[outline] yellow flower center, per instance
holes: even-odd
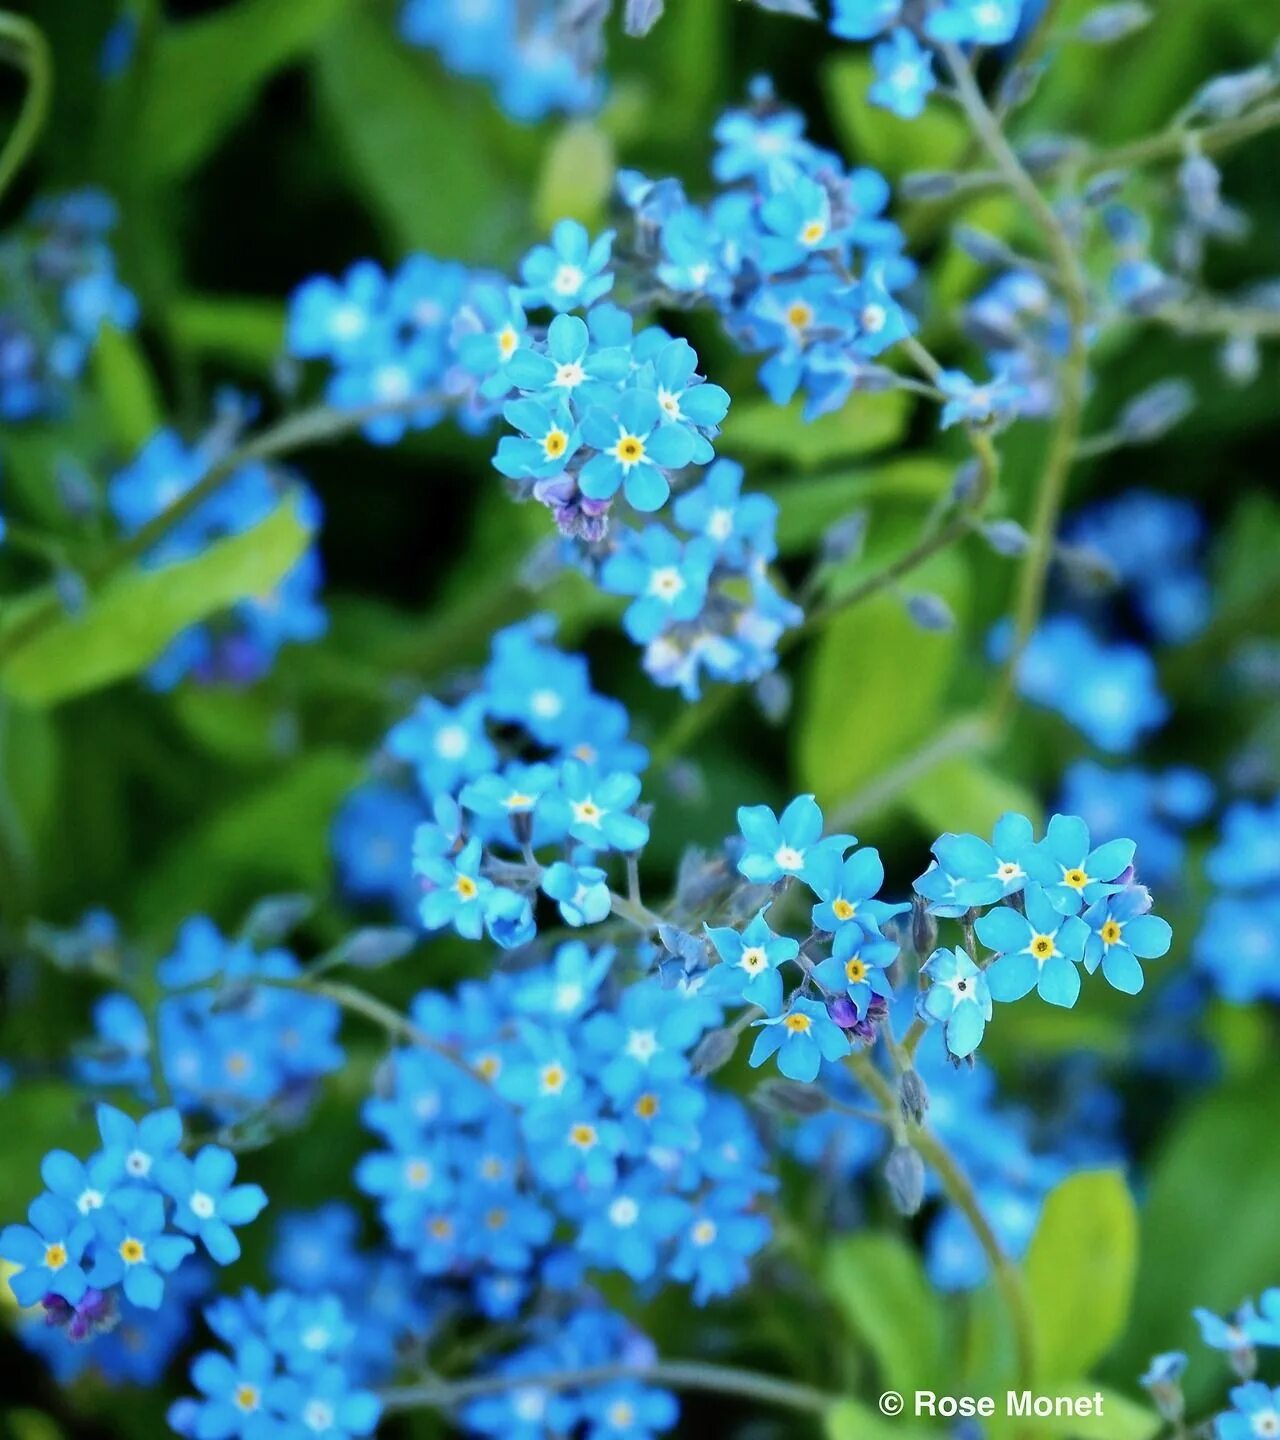
[[[430,1220],[427,1227],[429,1235],[434,1239],[440,1241],[447,1241],[451,1239],[454,1232],[452,1223],[447,1217],[437,1216]]]
[[[239,1078],[247,1074],[251,1068],[248,1056],[242,1052],[233,1052],[226,1057],[225,1064],[225,1069],[231,1076]]]
[[[421,1188],[427,1185],[431,1177],[431,1168],[425,1161],[415,1160],[410,1162],[406,1168],[406,1178],[409,1185],[414,1188]]]
[[[641,1119],[649,1120],[656,1116],[660,1107],[659,1097],[651,1093],[645,1093],[638,1098],[634,1107],[635,1112]]]
[[[478,892],[478,887],[474,879],[465,875],[460,875],[455,879],[454,888],[459,897],[465,901],[473,900]]]
[[[809,1016],[798,1012],[793,1012],[786,1017],[783,1023],[785,1028],[793,1034],[805,1034],[811,1029],[812,1021]]]
[[[586,1150],[593,1147],[597,1142],[597,1133],[593,1125],[585,1123],[578,1123],[573,1125],[570,1131],[570,1141],[575,1147]]]
[[[1054,937],[1049,935],[1039,934],[1034,937],[1030,948],[1033,955],[1040,960],[1044,960],[1052,956],[1054,952]]]
[[[845,967],[846,978],[849,983],[858,983],[865,979],[867,972],[867,966],[857,955],[847,961]]]
[[[618,460],[624,464],[631,465],[642,459],[645,453],[645,448],[642,438],[625,433],[617,442],[614,452]]]
[[[502,1066],[499,1058],[491,1054],[486,1054],[477,1058],[474,1065],[474,1069],[479,1076],[487,1081],[491,1081],[497,1077]]]
[[[544,1093],[557,1093],[563,1089],[567,1077],[563,1067],[555,1061],[543,1068],[541,1075],[541,1087]]]
[[[508,1213],[500,1207],[495,1207],[487,1212],[485,1216],[486,1227],[495,1231],[504,1227],[507,1223]]]
[[[856,906],[845,898],[839,898],[832,902],[832,910],[839,921],[845,921],[853,917],[856,912]]]
[[[551,459],[558,458],[565,453],[568,438],[565,432],[558,428],[554,428],[545,435],[542,443],[546,456]]]
[[[793,330],[802,331],[808,328],[813,322],[814,314],[812,307],[804,301],[795,301],[787,309],[785,313],[787,323]]]
[[[1089,883],[1089,876],[1081,869],[1075,868],[1064,872],[1064,883],[1074,889],[1081,890]]]
[[[136,1238],[128,1237],[119,1245],[119,1254],[126,1264],[135,1264],[145,1260],[145,1246]]]
[[[44,1253],[44,1265],[51,1271],[58,1271],[66,1265],[68,1258],[66,1248],[61,1244],[55,1242],[47,1246]]]
[[[258,1408],[260,1401],[259,1391],[255,1386],[248,1384],[242,1384],[237,1387],[234,1396],[235,1405],[243,1412],[252,1412]]]
[[[813,246],[823,239],[827,232],[827,227],[823,221],[815,219],[805,224],[801,232],[800,241],[807,246]]]
[[[1109,946],[1121,941],[1122,927],[1115,919],[1109,919],[1102,928],[1101,937],[1105,944]]]
[[[618,1430],[625,1430],[632,1426],[634,1419],[634,1409],[627,1401],[620,1400],[613,1403],[609,1408],[607,1414],[608,1421],[611,1427]]]
[[[512,355],[518,344],[518,334],[512,327],[506,327],[498,334],[498,343],[501,356],[505,359]]]
[[[600,819],[602,813],[599,806],[592,800],[586,799],[573,805],[573,809],[577,819],[589,823],[595,823]]]

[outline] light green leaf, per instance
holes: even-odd
[[[614,179],[614,159],[612,143],[607,135],[589,120],[574,120],[565,124],[547,149],[534,201],[534,221],[542,231],[549,231],[560,218],[573,218],[594,230],[604,211]]]
[[[143,445],[162,424],[162,403],[144,353],[135,337],[105,325],[100,332],[93,354],[93,373],[105,418],[113,440],[123,453],[131,454]]]
[[[376,11],[359,6],[330,30],[316,57],[320,101],[346,159],[351,180],[401,249],[424,249],[443,256],[466,254],[471,261],[502,260],[515,216],[524,211],[504,198],[511,187],[507,178],[495,173],[493,147],[486,142],[485,111],[489,99],[475,87],[451,83],[421,55],[404,45]]]
[[[1072,1383],[1056,1382],[1043,1392],[1054,1399],[1071,1397],[1076,1400],[1089,1400],[1091,1413],[1083,1415],[1056,1415],[1045,1417],[1007,1416],[1007,1394],[1000,1408],[1006,1412],[993,1417],[1000,1422],[991,1428],[994,1435],[1059,1437],[1063,1440],[1153,1440],[1163,1430],[1163,1423],[1154,1411],[1107,1387],[1081,1381]]]
[[[946,492],[954,477],[954,467],[943,460],[926,456],[906,456],[875,466],[820,476],[790,477],[762,487],[779,505],[777,537],[780,550],[785,556],[814,548],[829,527],[860,506],[872,501],[930,503]]]
[[[1136,1207],[1120,1171],[1095,1171],[1073,1174],[1049,1195],[1024,1265],[1035,1322],[1037,1371],[1040,1383],[1088,1373],[1122,1335],[1130,1312],[1137,1260],[1138,1226]]]
[[[1038,828],[1041,817],[1041,806],[1035,794],[977,759],[957,758],[938,765],[903,791],[904,803],[925,831],[932,835],[950,831],[989,835],[996,821],[1006,812],[1015,811],[1027,815]]]
[[[822,1278],[830,1298],[845,1317],[856,1339],[874,1356],[881,1385],[910,1395],[917,1389],[945,1390],[949,1375],[940,1298],[929,1285],[916,1251],[894,1235],[868,1232],[837,1241],[828,1252]]]
[[[140,137],[134,153],[135,162],[156,178],[175,179],[188,172],[215,147],[229,128],[247,111],[260,87],[268,78],[310,48],[350,0],[242,0],[207,16],[163,28],[145,71],[147,82],[142,98]]]
[[[172,334],[180,346],[204,356],[259,371],[267,371],[282,352],[284,337],[284,311],[279,302],[271,300],[229,298],[189,295],[180,299],[170,308],[169,321]]]
[[[292,499],[286,499],[271,515],[250,530],[217,543],[196,558],[155,569],[135,567],[110,580],[79,615],[62,614],[14,649],[0,668],[0,685],[21,701],[34,706],[50,706],[138,673],[152,663],[179,632],[244,598],[270,590],[298,560],[312,537]],[[23,615],[16,615],[10,625],[22,625]],[[40,604],[50,604],[42,591]]]
[[[912,402],[910,396],[900,390],[875,393],[854,393],[840,411],[806,422],[799,399],[781,407],[766,399],[733,402],[725,421],[722,442],[723,453],[747,459],[757,456],[786,462],[790,466],[810,470],[841,459],[867,454],[896,443],[905,433]]]
[[[969,577],[960,555],[943,552],[914,573],[911,588],[939,594],[948,602],[958,625],[949,631],[923,631],[910,618],[899,596],[886,592],[854,606],[833,618],[813,647],[795,727],[799,788],[812,790],[824,805],[846,801],[894,762],[918,746],[936,727],[961,648],[964,620],[969,604]]]

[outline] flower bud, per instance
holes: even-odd
[[[730,1028],[722,1028],[708,1032],[699,1042],[692,1055],[692,1066],[694,1073],[700,1076],[710,1075],[724,1066],[734,1055],[738,1042],[738,1034]]]
[[[1119,2],[1102,6],[1086,15],[1076,31],[1077,38],[1088,43],[1102,45],[1114,43],[1134,33],[1149,23],[1152,18],[1152,10],[1140,0],[1117,0]]]
[[[918,1152],[910,1145],[897,1145],[891,1152],[885,1164],[884,1172],[893,1205],[900,1214],[906,1217],[914,1216],[923,1204],[925,1175],[923,1162]]]
[[[928,593],[919,593],[908,596],[905,603],[908,614],[918,627],[924,630],[937,632],[951,630],[955,624],[954,615],[946,601],[936,594]]]
[[[800,1118],[807,1118],[821,1113],[829,1107],[826,1095],[816,1086],[783,1079],[770,1079],[759,1085],[753,1093],[752,1098],[761,1108],[772,1113]]]
[[[938,928],[936,918],[929,910],[927,901],[921,896],[915,895],[912,902],[911,939],[912,947],[918,957],[922,959],[932,954],[937,945]]]
[[[922,1124],[929,1105],[928,1090],[918,1072],[913,1069],[908,1069],[902,1075],[899,1085],[899,1101],[904,1118],[916,1125]]]

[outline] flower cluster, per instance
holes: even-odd
[[[1067,1008],[1074,1006],[1081,990],[1080,964],[1091,975],[1099,968],[1112,988],[1135,995],[1145,984],[1141,960],[1161,957],[1168,949],[1172,934],[1167,922],[1151,914],[1151,894],[1135,880],[1133,840],[1120,838],[1093,847],[1087,825],[1077,816],[1053,815],[1043,839],[1035,841],[1031,824],[1024,815],[1008,814],[997,823],[991,842],[974,835],[944,835],[933,846],[934,863],[915,883],[934,915],[965,919],[991,955],[981,963],[966,949],[938,950],[921,969],[931,983],[921,1002],[922,1016],[944,1026],[948,1049],[959,1058],[976,1050],[992,1013],[992,1002],[1016,1002],[1034,989],[1048,1003]]]
[[[0,417],[9,422],[54,415],[65,401],[68,386],[81,375],[100,332],[107,325],[128,331],[137,323],[137,301],[118,279],[108,237],[117,222],[115,203],[99,191],[84,190],[40,200],[30,212],[26,224],[0,246]]]
[[[1015,37],[1023,11],[1023,0],[946,0],[930,6],[915,6],[908,0],[835,0],[829,29],[840,38],[856,41],[876,40],[871,53],[876,77],[867,94],[872,102],[903,118],[915,118],[922,112],[927,97],[938,85],[933,66],[935,51],[946,45],[1000,46]]]
[[[490,662],[468,695],[452,706],[428,696],[387,735],[386,751],[413,771],[424,807],[435,815],[416,829],[412,865],[420,884],[420,917],[430,931],[449,926],[471,940],[486,934],[505,949],[526,943],[535,933],[534,905],[540,891],[571,926],[595,923],[610,913],[611,900],[605,867],[614,855],[635,855],[649,839],[648,823],[636,809],[647,752],[627,735],[629,719],[623,706],[592,691],[584,659],[553,647],[551,622],[536,618],[496,634]],[[551,848],[560,857],[544,862],[538,857]]]
[[[382,1413],[377,1395],[354,1384],[344,1362],[356,1330],[335,1296],[300,1296],[286,1289],[264,1297],[251,1290],[216,1302],[204,1312],[209,1326],[230,1351],[205,1351],[192,1362],[191,1379],[201,1398],[180,1399],[170,1408],[168,1420],[176,1434],[196,1440],[215,1435],[252,1437],[256,1440],[290,1440],[297,1435],[314,1435],[329,1440],[347,1440],[372,1434]]]
[[[1257,1304],[1248,1299],[1227,1320],[1202,1307],[1193,1312],[1204,1346],[1225,1354],[1241,1383],[1230,1390],[1231,1409],[1218,1414],[1203,1430],[1221,1440],[1262,1440],[1280,1434],[1280,1390],[1256,1378],[1259,1349],[1280,1349],[1280,1288],[1265,1290]],[[1178,1351],[1155,1356],[1141,1379],[1163,1419],[1178,1430],[1185,1429],[1186,1405],[1181,1382],[1189,1362],[1186,1353]]]
[[[179,632],[148,673],[153,686],[166,691],[188,676],[202,682],[252,683],[268,671],[283,644],[312,642],[324,633],[328,620],[318,598],[321,582],[320,553],[312,546],[271,592],[243,599],[215,619]],[[289,495],[301,523],[309,530],[319,530],[319,501],[296,476],[277,471],[258,461],[238,466],[214,492],[194,506],[144,557],[144,564],[158,567],[192,559],[223,539],[246,532],[267,518]],[[109,483],[109,505],[124,534],[132,536],[181,499],[224,457],[231,440],[217,427],[202,441],[188,447],[172,429],[159,431]]]
[[[487,81],[503,110],[520,121],[535,121],[558,112],[576,113],[596,107],[603,94],[603,79],[585,62],[591,59],[584,40],[573,35],[573,28],[585,22],[564,18],[554,0],[536,0],[532,5],[503,0],[404,0],[399,30],[406,41],[436,52],[447,66],[458,74]]]
[[[332,1001],[289,988],[301,973],[301,964],[290,951],[275,946],[260,953],[247,941],[229,941],[206,917],[193,917],[182,925],[174,951],[160,962],[156,976],[165,991],[157,1006],[158,1057],[152,1054],[150,1032],[140,1005],[130,994],[108,993],[95,1006],[96,1043],[80,1061],[81,1078],[94,1086],[127,1085],[146,1097],[152,1093],[152,1065],[157,1063],[178,1108],[228,1123],[269,1105],[301,1105],[310,1095],[318,1078],[341,1067],[345,1055],[336,1040],[341,1014]]]
[[[656,1359],[653,1344],[622,1317],[593,1300],[558,1316],[548,1316],[534,1324],[530,1342],[501,1359],[492,1374],[512,1380],[511,1388],[468,1403],[460,1416],[469,1432],[499,1440],[540,1440],[544,1435],[581,1433],[599,1440],[649,1440],[675,1426],[679,1411],[676,1396],[645,1381],[642,1371]],[[588,1372],[612,1365],[625,1365],[639,1372],[639,1378],[622,1378],[601,1383],[553,1388],[538,1379],[551,1374]]]
[[[660,287],[681,305],[704,304],[718,311],[728,335],[743,351],[767,354],[760,372],[761,383],[775,403],[784,403],[803,390],[809,417],[840,408],[854,386],[887,382],[874,360],[915,327],[895,295],[916,276],[915,266],[905,257],[903,232],[885,216],[890,187],[879,173],[866,167],[847,172],[838,157],[806,140],[800,113],[777,105],[767,82],[756,82],[751,107],[727,112],[716,124],[713,174],[724,188],[707,206],[689,200],[677,180],[650,181],[633,171],[619,176],[620,197],[633,215],[635,252]]]
[[[1280,796],[1265,802],[1236,801],[1223,816],[1221,836],[1206,860],[1207,875],[1217,891],[1206,907],[1203,923],[1192,948],[1196,965],[1224,998],[1238,1005],[1261,999],[1280,1001],[1280,863]]]
[[[30,1206],[27,1225],[9,1225],[0,1235],[0,1257],[19,1267],[8,1281],[15,1297],[24,1308],[42,1304],[49,1323],[62,1329],[70,1340],[85,1340],[116,1326],[121,1296],[136,1310],[159,1310],[168,1278],[199,1247],[219,1266],[238,1259],[241,1247],[233,1229],[254,1220],[268,1201],[258,1185],[234,1183],[237,1163],[229,1150],[207,1145],[191,1157],[181,1153],[182,1121],[176,1109],[157,1110],[138,1121],[104,1103],[96,1113],[103,1147],[85,1163],[66,1151],[52,1150],[42,1162],[41,1174],[47,1189]]]
[[[365,1102],[364,1120],[387,1147],[361,1160],[358,1187],[376,1198],[387,1233],[421,1274],[468,1286],[479,1309],[493,1319],[512,1316],[530,1294],[535,1276],[554,1290],[575,1286],[584,1264],[644,1282],[656,1276],[691,1284],[698,1303],[736,1288],[746,1276],[746,1259],[766,1242],[771,1226],[757,1211],[758,1198],[774,1183],[761,1171],[763,1152],[740,1101],[714,1090],[694,1072],[692,1055],[702,1035],[720,1023],[721,1006],[694,986],[633,972],[614,950],[570,942],[558,947],[547,963],[462,985],[453,997],[425,991],[410,1009],[421,1043],[394,1053],[379,1094]]]

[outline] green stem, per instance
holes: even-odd
[[[1032,1388],[1035,1374],[1034,1321],[1024,1280],[1019,1267],[1009,1258],[986,1216],[969,1179],[941,1140],[927,1126],[906,1122],[906,1137],[936,1174],[949,1200],[966,1216],[986,1257],[1009,1319],[1014,1337],[1018,1388]],[[877,1100],[887,1119],[897,1124],[900,1119],[900,1106],[893,1086],[877,1069],[866,1052],[857,1052],[849,1057],[849,1065],[859,1082]]]
[[[821,1415],[838,1403],[840,1396],[743,1368],[696,1361],[657,1361],[650,1364],[622,1363],[538,1374],[507,1374],[455,1380],[431,1381],[384,1391],[381,1398],[388,1414],[427,1408],[448,1411],[472,1400],[523,1389],[564,1391],[630,1378],[677,1389],[703,1391],[754,1400],[787,1409]]]
[[[10,60],[23,70],[27,83],[25,96],[16,122],[0,154],[0,197],[4,194],[36,145],[48,116],[53,80],[53,64],[51,52],[43,34],[31,21],[8,12],[0,12],[0,56]]]

